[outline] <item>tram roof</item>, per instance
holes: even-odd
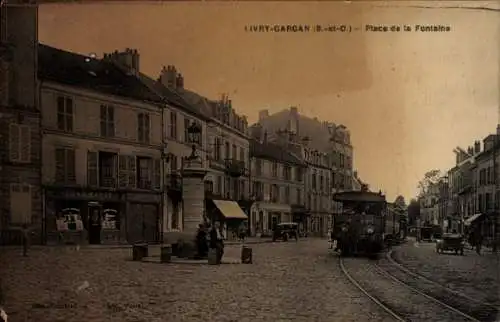
[[[365,191],[344,191],[346,192],[341,192],[333,194],[333,200],[340,202],[386,202],[385,196],[375,192]]]

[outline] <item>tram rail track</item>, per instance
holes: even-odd
[[[345,258],[339,257],[339,265],[341,270],[351,283],[395,320],[400,321],[471,321],[480,322],[489,320],[479,319],[453,306],[415,286],[408,283],[402,278],[391,275],[391,272],[386,270],[377,263],[359,258]]]
[[[465,313],[479,321],[499,321],[500,317],[500,306],[492,303],[473,298],[459,291],[450,288],[426,277],[405,267],[393,258],[393,250],[386,254],[385,259],[380,260],[377,264],[379,268],[384,270],[395,278],[403,281],[407,284],[418,289],[427,294],[432,296]]]

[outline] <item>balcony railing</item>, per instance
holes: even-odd
[[[101,187],[108,188],[115,188],[116,186],[116,178],[112,177],[101,177],[100,184]]]
[[[226,159],[225,162],[226,173],[230,175],[232,177],[239,177],[245,175],[245,162],[243,161],[232,159]]]

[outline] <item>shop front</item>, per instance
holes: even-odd
[[[307,219],[309,215],[308,211],[306,210],[305,206],[301,205],[292,205],[291,207],[292,221],[298,223],[300,231],[304,233],[308,231]]]
[[[118,243],[123,241],[121,231],[125,228],[121,224],[125,210],[125,205],[120,194],[116,192],[90,190],[79,188],[62,188],[45,187],[44,192],[44,240],[46,244],[76,243],[85,244]]]
[[[293,217],[290,205],[280,204],[261,202],[255,202],[251,207],[250,212],[255,218],[255,226],[251,230],[255,232],[256,235],[263,236],[271,236],[273,230],[276,225],[283,222],[288,222],[293,221]]]
[[[241,226],[243,225],[248,228],[248,217],[240,206],[236,201],[228,200],[207,199],[206,204],[207,208],[205,209],[207,218],[211,223],[220,222],[223,228],[223,232],[228,240],[234,239],[237,239],[238,232]]]

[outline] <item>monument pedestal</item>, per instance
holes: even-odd
[[[195,243],[199,225],[204,222],[205,192],[204,181],[207,171],[203,165],[202,160],[197,157],[190,157],[185,161],[185,165],[182,171],[183,225],[183,231],[178,235],[183,245],[181,252],[181,257],[194,257],[197,251],[196,243]]]

